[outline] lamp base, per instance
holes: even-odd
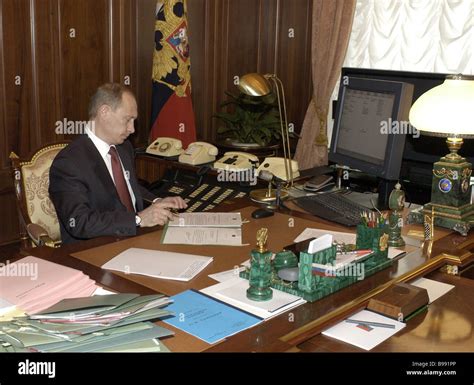
[[[474,204],[469,204],[459,207],[441,205],[431,202],[420,208],[410,212],[407,218],[407,224],[424,224],[424,216],[427,215],[431,216],[433,208],[434,214],[434,225],[455,231],[466,237],[471,227],[474,228]]]
[[[252,190],[249,195],[252,201],[259,203],[271,204],[275,202],[276,200],[276,190],[262,189],[255,189],[257,190]],[[286,199],[289,195],[287,191],[282,190],[281,193],[280,198],[282,199]]]
[[[460,207],[456,207],[441,205],[431,202],[423,206],[423,214],[431,214],[433,207],[434,211],[434,225],[454,230],[460,233],[461,235],[466,236],[472,226],[474,228],[474,205],[468,204]]]

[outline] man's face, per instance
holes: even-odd
[[[101,117],[100,132],[96,133],[105,141],[111,145],[117,145],[121,144],[126,140],[128,136],[134,132],[134,121],[137,117],[137,105],[134,96],[126,91],[122,96],[122,103],[114,110],[108,106],[104,106],[106,107]]]

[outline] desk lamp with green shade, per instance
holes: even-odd
[[[474,77],[459,75],[448,75],[443,84],[431,89],[419,97],[410,110],[409,119],[412,126],[426,135],[446,137],[446,142],[450,153],[434,163],[431,196],[431,202],[423,206],[423,214],[431,214],[433,208],[435,219],[435,225],[456,230],[465,236],[474,222],[474,206],[471,202],[471,195],[470,178],[472,171],[472,165],[463,157],[457,153],[463,143],[463,138],[474,138]]]
[[[281,136],[283,151],[283,160],[285,172],[284,180],[286,181],[288,187],[292,187],[294,178],[298,177],[299,173],[296,161],[291,159],[290,145],[288,123],[286,109],[286,103],[284,89],[282,82],[275,74],[267,74],[263,75],[258,73],[249,73],[240,77],[237,87],[243,94],[254,97],[264,97],[275,91],[277,99],[280,119]],[[251,199],[258,202],[269,203],[273,202],[277,200],[275,191],[271,189],[271,182],[269,182],[269,189],[259,189],[251,191],[250,195]],[[289,194],[285,191],[281,191],[281,198],[285,198]]]

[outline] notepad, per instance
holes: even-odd
[[[323,335],[334,338],[353,345],[365,350],[370,350],[395,334],[406,326],[406,324],[367,310],[363,310],[349,317],[350,319],[394,325],[394,328],[376,327],[368,327],[360,324],[344,322],[345,320],[322,332]]]
[[[206,266],[212,262],[212,257],[146,249],[136,248],[130,248],[119,254],[103,265],[102,268],[127,273],[138,274],[158,278],[182,281],[189,281],[202,271]]]

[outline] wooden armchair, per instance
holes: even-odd
[[[20,232],[21,248],[32,246],[46,246],[55,248],[61,246],[61,237],[58,218],[53,204],[50,199],[48,191],[49,185],[49,173],[50,167],[54,159],[60,150],[67,146],[66,142],[47,145],[36,151],[30,159],[21,160],[14,152],[11,152],[10,157],[13,174],[13,178],[20,224]]]

